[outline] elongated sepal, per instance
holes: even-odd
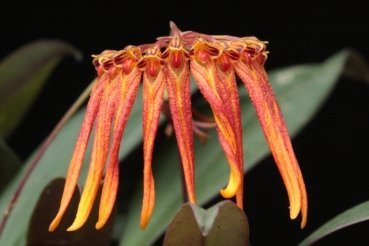
[[[105,86],[108,81],[108,75],[99,78],[94,87],[89,101],[84,119],[81,128],[76,144],[69,167],[67,174],[66,180],[62,197],[59,210],[56,216],[49,226],[49,231],[54,231],[58,227],[59,223],[65,212],[71,199],[78,181],[78,179],[83,159],[86,149],[90,135],[93,124],[98,111],[101,99],[102,98]]]
[[[195,47],[193,52],[194,58],[191,62],[191,72],[195,79],[201,92],[209,103],[212,109],[217,127],[218,137],[231,169],[229,182],[226,188],[220,191],[221,195],[228,199],[234,196],[239,192],[243,190],[243,175],[242,132],[240,110],[238,95],[234,74],[230,67],[223,67],[211,56],[214,48],[210,48],[208,44],[199,42]],[[238,205],[242,208],[242,200],[240,196],[237,200]]]
[[[152,171],[152,158],[156,133],[158,126],[163,100],[163,96],[165,87],[165,77],[163,68],[160,64],[159,57],[155,55],[150,58],[148,54],[148,61],[145,61],[145,65],[143,68],[144,72],[143,77],[143,143],[144,159],[143,196],[140,226],[143,230],[147,225],[151,217],[154,208],[155,198],[155,190],[154,179]]]
[[[137,67],[133,67],[128,75],[123,71],[117,74],[117,78],[119,83],[118,88],[117,106],[113,128],[113,134],[111,143],[111,147],[108,154],[109,158],[107,162],[107,167],[102,192],[99,209],[99,216],[98,221],[95,227],[99,229],[103,227],[109,218],[114,206],[118,189],[119,175],[119,163],[118,156],[121,142],[126,125],[134,103],[137,93],[141,76],[141,71],[139,71]]]
[[[168,92],[170,109],[175,133],[182,163],[189,202],[194,203],[196,202],[194,179],[194,161],[193,138],[193,132],[191,102],[189,67],[187,61],[187,54],[184,50],[181,42],[178,38],[174,37],[167,50],[163,53],[163,57],[166,59],[167,63],[165,67],[166,87]]]
[[[238,89],[235,77],[235,74],[232,63],[239,57],[231,50],[222,50],[223,52],[217,57],[216,62],[216,71],[222,86],[220,87],[222,90],[221,97],[223,101],[223,105],[227,105],[228,111],[228,116],[232,124],[232,128],[234,132],[235,140],[236,144],[235,147],[234,152],[237,158],[238,171],[241,175],[240,186],[237,192],[236,197],[237,205],[241,208],[243,208],[243,180],[244,174],[243,145],[242,128],[242,124],[240,104],[240,100],[238,94]],[[231,170],[231,175],[235,171]]]
[[[266,73],[263,67],[263,62],[246,55],[235,64],[235,69],[238,75],[246,86],[260,122],[266,139],[280,172],[288,193],[290,204],[290,215],[291,219],[295,219],[301,211],[302,217],[301,228],[305,226],[307,218],[307,196],[305,186],[301,172],[293,150],[292,146],[282,114],[271,87],[268,81]]]
[[[99,210],[99,216],[98,221],[95,226],[96,229],[99,230],[104,227],[104,226],[107,222],[113,210],[116,198],[117,190],[118,192],[119,176],[119,162],[117,161],[112,161],[107,168],[104,181],[102,194],[104,194],[101,198],[101,200]]]
[[[76,217],[72,225],[66,230],[71,231],[79,229],[86,221],[90,213],[98,192],[99,186],[101,181],[108,152],[112,119],[115,111],[116,100],[118,95],[117,90],[118,79],[111,79],[105,87],[104,93],[100,105],[96,123],[94,140],[90,165],[86,181],[81,198],[78,208]]]

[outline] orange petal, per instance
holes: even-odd
[[[155,196],[154,180],[151,167],[152,163],[152,156],[155,138],[157,130],[163,99],[163,94],[165,86],[165,81],[164,72],[160,68],[160,64],[156,64],[159,70],[151,76],[149,71],[145,71],[143,78],[143,126],[144,170],[143,200],[142,205],[140,226],[143,230],[147,226],[154,208]]]
[[[235,64],[235,69],[238,75],[246,86],[260,122],[266,139],[280,172],[288,193],[290,204],[290,215],[291,219],[295,219],[301,210],[302,214],[302,220],[301,227],[305,227],[307,215],[307,196],[303,179],[298,163],[295,156],[283,117],[271,87],[268,81],[267,75],[262,65],[257,59],[252,59],[248,57],[244,57]]]
[[[118,190],[119,180],[119,162],[118,157],[110,161],[106,171],[103,187],[103,192],[104,196],[101,197],[100,205],[99,210],[99,217],[98,221],[95,226],[97,230],[101,229],[107,222],[114,207],[116,196]]]
[[[230,70],[229,76],[224,74],[221,78],[218,73],[217,65],[214,60],[208,60],[201,63],[194,59],[191,62],[191,71],[196,81],[201,92],[210,105],[212,109],[217,127],[218,137],[231,169],[229,183],[225,189],[220,190],[221,195],[226,198],[230,198],[236,195],[240,190],[242,191],[243,170],[242,147],[239,108],[238,96],[234,94],[239,92],[234,87],[234,76]],[[239,207],[242,207],[242,200],[237,199]],[[231,81],[222,81],[226,79]]]
[[[118,90],[119,89],[117,106],[118,106],[113,129],[113,134],[111,146],[109,153],[109,158],[102,191],[99,210],[99,219],[95,226],[98,230],[103,227],[107,221],[113,209],[118,189],[119,173],[119,161],[118,157],[121,141],[128,118],[133,106],[136,97],[141,76],[141,72],[134,66],[128,75],[121,71],[117,76],[119,84]]]
[[[178,39],[174,38],[171,43],[171,44],[167,50],[168,56],[166,57],[168,62],[165,67],[166,85],[168,93],[170,109],[175,133],[180,154],[183,168],[188,198],[191,203],[195,203],[196,201],[194,179],[194,162],[193,139],[192,113],[191,110],[191,97],[190,86],[189,67],[184,52],[181,48]],[[162,55],[166,55],[165,51]]]
[[[236,138],[236,144],[237,162],[239,171],[242,175],[241,184],[238,190],[236,195],[237,205],[241,208],[243,208],[243,180],[244,174],[243,147],[242,126],[241,117],[240,102],[238,94],[238,89],[233,68],[230,63],[231,58],[227,54],[223,53],[217,59],[217,74],[222,85],[224,86],[222,96],[224,105],[228,104],[229,110],[229,117],[232,122],[234,134]]]
[[[79,175],[84,155],[88,142],[91,130],[96,117],[105,86],[108,80],[108,76],[103,74],[98,80],[96,84],[93,89],[91,96],[88,103],[86,112],[81,128],[72,157],[67,174],[66,179],[65,185],[61,201],[59,210],[56,216],[52,222],[49,227],[49,231],[54,231],[57,227],[59,225],[60,221],[64,214],[71,199],[78,180]]]
[[[117,80],[113,78],[105,87],[104,94],[100,105],[96,123],[94,141],[88,174],[81,198],[76,217],[72,225],[66,230],[71,231],[79,229],[86,221],[90,213],[97,194],[104,169],[104,165],[106,160],[109,146],[110,135],[112,119],[114,114],[116,101],[118,94]]]

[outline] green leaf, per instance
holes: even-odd
[[[42,191],[53,178],[65,176],[76,139],[83,118],[84,112],[83,110],[75,115],[63,128],[56,138],[51,144],[34,170],[24,188],[11,214],[0,238],[0,245],[24,245],[25,243],[27,230],[30,219],[38,198]],[[141,125],[141,102],[141,90],[138,95],[125,131],[126,132],[120,152],[120,160],[124,157],[135,147],[141,142],[142,134],[141,127],[136,127]],[[26,164],[7,188],[3,192],[0,199],[0,211],[6,211],[9,202],[26,170],[27,166],[32,158],[32,156]],[[84,180],[88,169],[88,163],[84,163],[81,173],[81,180]],[[88,152],[85,156],[89,156]]]
[[[177,213],[169,226],[165,236],[163,246],[176,245],[190,245],[194,246],[209,245],[238,245],[242,246],[249,245],[249,227],[247,218],[243,211],[236,206],[233,202],[227,201],[223,201],[206,210],[193,204],[185,204]]]
[[[8,183],[9,183],[21,166],[20,167],[21,162],[19,158],[7,145],[1,138],[0,140],[0,170],[1,168],[0,177],[0,193],[4,188]]]
[[[303,246],[304,245],[310,245],[322,238],[336,231],[344,228],[354,224],[369,220],[369,201],[367,201],[349,209],[338,215],[332,219],[327,222],[316,230],[303,241],[299,245]]]
[[[301,65],[271,71],[269,75],[271,82],[287,123],[291,136],[296,135],[312,118],[333,88],[351,55],[351,51],[345,50],[336,54],[321,64]],[[165,151],[158,146],[155,151],[156,157],[153,162],[154,174],[156,185],[156,203],[152,218],[147,228],[143,231],[139,228],[140,213],[142,198],[142,184],[138,187],[129,203],[127,215],[123,219],[125,223],[120,243],[122,245],[150,245],[162,234],[177,210],[181,205],[182,199],[180,174],[178,169],[176,144],[173,140],[169,140],[161,146],[165,146]],[[219,144],[214,130],[205,146],[198,142],[195,143],[196,181],[197,196],[199,204],[203,204],[218,194],[219,189],[223,188],[227,183],[229,175],[229,168]],[[240,96],[242,112],[245,161],[246,172],[250,170],[264,157],[269,153],[256,116],[244,88],[240,88]]]
[[[4,137],[8,136],[21,120],[32,103],[36,98],[41,89],[56,66],[64,56],[72,54],[78,59],[81,55],[75,48],[66,43],[55,40],[41,40],[26,45],[12,53],[0,63],[0,136]]]

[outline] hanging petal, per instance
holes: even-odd
[[[72,197],[75,188],[77,184],[80,171],[82,164],[83,159],[86,149],[90,135],[91,130],[96,117],[105,86],[108,81],[109,77],[106,75],[102,75],[104,76],[99,77],[92,91],[92,93],[87,106],[86,112],[81,128],[72,157],[66,177],[66,180],[62,197],[59,210],[56,216],[49,226],[49,231],[54,231],[57,227],[59,225],[60,221],[63,216]]]
[[[141,77],[141,73],[138,69],[136,65],[138,57],[136,53],[137,49],[135,47],[131,48],[129,46],[125,55],[129,55],[129,58],[124,58],[122,62],[121,71],[117,76],[119,83],[118,101],[117,103],[118,107],[114,122],[113,131],[113,135],[107,164],[107,168],[104,181],[100,203],[99,212],[99,218],[97,223],[95,226],[97,230],[103,227],[107,221],[113,209],[118,189],[119,173],[119,162],[118,157],[121,141],[127,121],[132,109],[137,93]]]
[[[71,231],[79,229],[86,221],[90,213],[98,192],[103,173],[109,147],[111,124],[115,109],[116,100],[118,95],[117,90],[117,79],[113,78],[105,86],[104,94],[100,105],[95,128],[95,133],[93,146],[90,165],[87,177],[81,198],[76,217],[72,225],[66,230]],[[114,74],[109,76],[114,77]]]
[[[143,230],[147,225],[153,212],[155,200],[155,191],[154,180],[152,172],[152,157],[154,144],[163,101],[163,95],[165,87],[165,79],[164,72],[161,66],[159,57],[160,57],[159,50],[154,49],[147,51],[147,56],[143,60],[144,65],[143,84],[143,141],[144,159],[143,198],[141,214],[141,220],[140,225]]]
[[[168,93],[170,109],[175,133],[180,154],[183,168],[187,192],[189,202],[194,203],[196,202],[194,179],[194,161],[193,138],[192,113],[191,110],[191,97],[190,86],[189,67],[187,61],[187,54],[183,48],[181,40],[177,37],[174,37],[171,41],[168,49],[164,52],[162,57],[168,62],[165,67],[166,85]]]
[[[230,198],[236,195],[241,190],[242,192],[243,170],[242,143],[241,135],[240,114],[239,106],[238,95],[235,83],[234,75],[230,68],[225,69],[229,74],[221,71],[213,56],[217,56],[219,52],[217,49],[207,44],[206,42],[199,40],[194,46],[193,54],[195,58],[191,60],[191,72],[195,79],[201,92],[210,105],[214,114],[219,140],[227,158],[231,170],[228,184],[225,189],[220,190],[221,195],[226,198]],[[237,199],[239,207],[242,207],[242,195]]]
[[[303,179],[298,163],[296,159],[283,117],[280,109],[268,80],[267,75],[264,69],[263,65],[265,58],[265,53],[258,54],[258,50],[252,47],[248,47],[244,52],[240,60],[235,65],[235,69],[238,75],[246,86],[260,122],[266,139],[280,172],[288,193],[290,204],[290,215],[291,219],[295,219],[301,210],[302,218],[301,227],[305,227],[307,215],[307,196]]]
[[[228,106],[229,110],[229,118],[232,123],[234,132],[236,139],[236,147],[235,151],[237,154],[237,162],[240,173],[242,173],[241,185],[236,195],[237,204],[241,209],[243,206],[243,174],[244,170],[243,151],[242,125],[241,118],[240,102],[238,94],[238,88],[236,83],[235,74],[231,63],[232,57],[232,53],[224,51],[217,59],[217,74],[223,86],[223,93],[221,93],[223,104]]]

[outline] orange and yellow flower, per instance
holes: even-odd
[[[282,114],[274,95],[264,68],[267,53],[265,43],[253,37],[241,38],[230,36],[207,35],[191,31],[181,32],[171,21],[171,36],[158,38],[156,43],[137,46],[129,46],[122,50],[108,50],[94,57],[93,62],[97,71],[97,81],[93,88],[82,125],[70,164],[59,210],[49,228],[50,232],[56,229],[68,206],[77,183],[91,131],[94,127],[94,135],[89,170],[75,220],[67,231],[77,230],[84,224],[90,213],[98,192],[100,181],[104,181],[101,195],[98,221],[95,228],[101,229],[107,221],[112,211],[118,190],[119,170],[118,154],[123,134],[141,81],[143,85],[143,134],[144,166],[143,174],[144,188],[141,215],[141,227],[146,228],[154,209],[155,197],[154,180],[151,167],[155,138],[161,113],[167,100],[169,105],[171,121],[174,129],[182,164],[188,201],[196,204],[194,173],[194,161],[193,138],[194,132],[202,134],[192,116],[190,84],[190,75],[194,78],[200,91],[211,107],[220,144],[224,152],[230,168],[229,184],[219,192],[225,198],[235,198],[238,206],[243,208],[243,175],[244,169],[241,112],[236,81],[236,75],[242,80],[251,98],[268,144],[276,162],[287,190],[290,204],[290,218],[295,219],[301,212],[302,216],[301,227],[305,226],[307,218],[307,196],[301,171],[296,159]]]

